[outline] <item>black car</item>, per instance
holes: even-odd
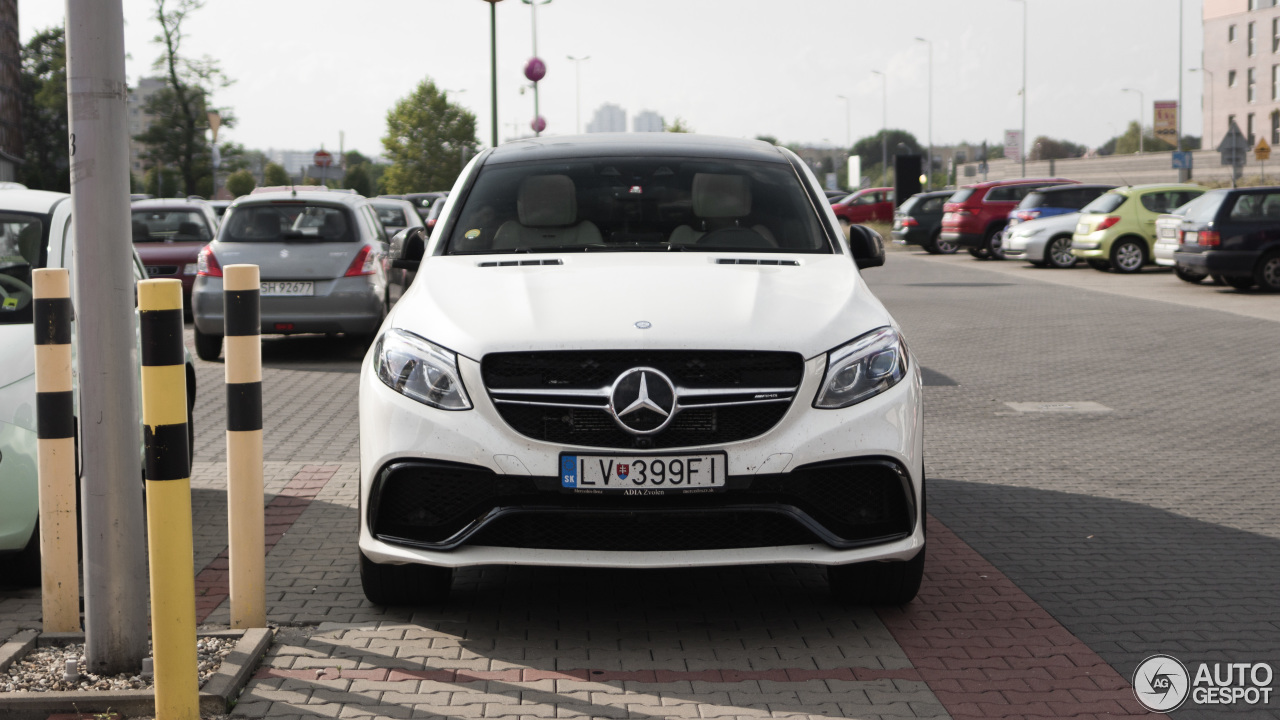
[[[955,190],[947,190],[914,194],[895,210],[893,227],[891,233],[894,242],[899,244],[918,245],[931,254],[952,254],[958,250],[958,245],[953,242],[940,240],[940,235],[943,206]]]
[[[1178,268],[1196,273],[1218,276],[1234,288],[1245,289],[1257,285],[1268,291],[1280,292],[1280,186],[1211,190],[1187,206],[1179,231],[1180,246],[1173,256]]]

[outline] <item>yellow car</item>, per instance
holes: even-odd
[[[1082,209],[1072,241],[1071,254],[1085,260],[1092,268],[1103,271],[1112,269],[1120,273],[1136,273],[1152,261],[1156,234],[1155,221],[1161,215],[1194,199],[1205,192],[1205,188],[1188,184],[1151,184],[1117,188],[1100,196]]]

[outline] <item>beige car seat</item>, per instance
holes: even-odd
[[[749,180],[746,176],[708,173],[696,173],[693,179],[691,195],[693,214],[702,221],[702,230],[697,230],[688,225],[681,225],[674,230],[668,242],[672,245],[694,245],[707,233],[721,228],[738,227],[739,220],[751,213],[752,198]],[[770,230],[763,225],[757,224],[749,228],[762,237],[769,247],[777,247],[776,239]]]
[[[603,239],[598,227],[590,221],[578,221],[576,186],[566,174],[529,176],[521,182],[517,198],[518,221],[507,221],[500,226],[494,238],[493,250],[528,249],[569,245],[584,245],[601,244]]]

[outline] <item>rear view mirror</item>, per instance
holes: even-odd
[[[849,241],[853,259],[859,269],[882,266],[885,262],[885,250],[882,238],[876,231],[862,225],[854,224],[849,226]]]
[[[412,270],[417,270],[425,253],[426,232],[422,227],[413,227],[401,231],[395,234],[390,242],[389,255],[393,268]]]

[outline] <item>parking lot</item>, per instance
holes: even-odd
[[[281,629],[276,645],[234,710],[235,717],[343,716],[432,717],[1086,717],[1142,714],[1127,683],[1139,661],[1160,652],[1192,662],[1279,662],[1280,491],[1274,486],[1275,430],[1269,421],[1280,394],[1275,296],[1189,286],[1160,271],[1125,277],[1082,269],[1055,271],[898,250],[864,276],[900,323],[925,371],[930,556],[922,595],[906,609],[846,609],[829,600],[823,573],[812,565],[649,571],[506,568],[463,569],[446,605],[380,609],[363,599],[356,568],[357,380],[361,351],[345,340],[312,336],[264,340],[269,616]],[[227,623],[222,364],[200,362],[194,488],[198,614],[209,625]],[[0,635],[39,624],[37,591],[0,591]],[[1267,708],[1235,707],[1231,717],[1280,717],[1275,702]],[[1176,717],[1219,717],[1222,711],[1187,704]]]

